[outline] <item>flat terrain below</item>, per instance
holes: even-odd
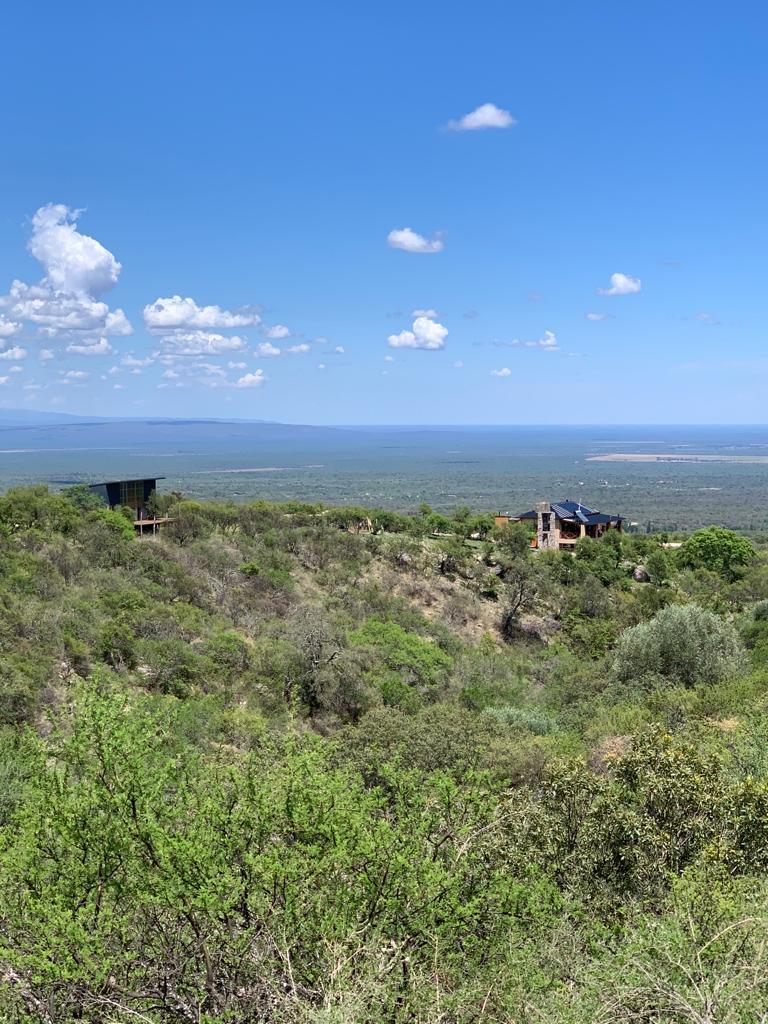
[[[768,455],[731,454],[657,453],[607,453],[587,456],[586,461],[593,462],[626,462],[649,463],[720,463],[763,464],[768,463]]]

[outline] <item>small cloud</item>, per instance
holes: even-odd
[[[6,385],[10,382],[10,377],[8,376],[0,376],[0,385]]]
[[[334,347],[333,352],[336,354],[343,354],[346,352],[345,351],[344,347],[339,345]]]
[[[258,343],[256,351],[256,355],[260,357],[269,358],[277,357],[281,355],[281,350],[269,342]]]
[[[0,338],[5,338],[10,337],[18,333],[21,329],[21,324],[7,319],[0,313]]]
[[[508,377],[512,375],[511,369],[507,367],[501,367],[503,368],[491,370],[490,375],[497,377]]]
[[[52,360],[55,358],[55,354],[52,349],[42,348],[39,353],[39,359],[44,362]]]
[[[251,309],[232,312],[216,305],[200,306],[192,298],[175,295],[170,297],[156,299],[154,303],[145,306],[143,312],[145,324],[150,330],[163,330],[187,328],[208,329],[225,329],[259,324],[262,320],[259,314]]]
[[[394,229],[387,235],[387,241],[390,247],[412,253],[436,253],[443,250],[443,240],[438,233],[430,240],[414,231],[408,227],[400,229]]]
[[[162,337],[162,351],[164,356],[173,357],[179,357],[213,355],[220,355],[226,352],[242,350],[247,346],[244,339],[236,335],[225,336],[215,332],[209,332],[199,329],[186,332],[178,332]]]
[[[113,354],[114,350],[105,336],[92,342],[87,341],[81,342],[73,342],[66,346],[66,351],[73,354],[88,356],[100,356]]]
[[[128,353],[121,359],[121,365],[129,367],[145,367],[153,364],[155,360],[154,357],[150,356],[142,358],[135,357],[132,353]]]
[[[603,321],[610,318],[609,314],[592,312],[586,312],[585,317],[588,321],[595,322]]]
[[[64,380],[84,380],[86,379],[91,375],[85,371],[70,370],[68,371],[60,371],[60,374]]]
[[[18,346],[16,346],[0,352],[0,359],[5,360],[11,360],[15,361],[27,358],[27,350]]]
[[[528,291],[528,301],[535,303],[542,301],[544,297],[540,291],[534,290]]]
[[[177,372],[169,368],[162,373],[161,376],[164,379],[176,379],[180,376]],[[244,366],[246,364],[241,364]]]
[[[238,379],[234,386],[239,389],[260,387],[264,382],[266,378],[263,370],[259,369],[257,371],[246,374]]]
[[[470,309],[462,314],[463,318],[470,320],[477,319],[479,315],[478,310]]]
[[[241,370],[247,368],[247,364],[244,362],[239,362],[229,361],[227,364],[228,368]],[[167,374],[163,374],[163,376],[167,376]],[[175,373],[174,376],[178,376]]]
[[[388,339],[389,346],[393,348],[407,348],[429,350],[439,350],[445,348],[445,338],[449,332],[443,325],[427,317],[417,317],[414,321],[411,331],[403,331],[396,335],[390,335]]]
[[[9,368],[9,373],[20,373],[24,371],[24,367],[18,365],[14,365]]]
[[[642,285],[641,279],[620,273],[613,273],[610,277],[611,284],[608,289],[598,288],[596,293],[606,296],[619,296],[640,293]]]
[[[325,370],[326,368],[326,364],[322,363],[319,363],[317,367],[318,370]]]
[[[429,308],[425,309],[416,309],[411,312],[411,316],[414,318],[421,317],[427,317],[433,319],[437,318],[439,314],[437,310]]]
[[[390,363],[394,362],[395,360],[393,356],[389,355],[385,355],[384,357],[384,361]]]
[[[124,386],[118,383],[113,385],[113,389],[116,390],[123,390]]]
[[[716,318],[713,314],[705,312],[700,312],[696,314],[696,319],[700,322],[710,326],[720,325],[721,321]]]
[[[460,369],[464,367],[464,364],[462,360],[458,360],[453,363],[454,368]]]
[[[311,346],[306,343],[301,343],[288,347],[285,351],[292,354],[303,354],[307,353],[311,350]]]
[[[290,330],[286,325],[278,324],[270,327],[266,327],[262,330],[263,336],[273,340],[278,340],[286,338],[290,336]]]
[[[449,130],[458,131],[470,131],[491,128],[506,128],[517,124],[516,120],[509,111],[498,107],[492,103],[484,103],[471,112],[458,119],[449,121],[447,126]]]

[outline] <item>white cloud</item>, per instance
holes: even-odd
[[[48,336],[89,333],[114,336],[129,335],[133,330],[122,309],[111,310],[99,297],[117,283],[122,266],[100,242],[77,231],[76,222],[81,212],[73,210],[62,204],[50,204],[37,210],[32,219],[32,232],[28,245],[29,252],[42,264],[44,276],[38,284],[30,285],[15,279],[8,294],[0,298],[0,305],[14,320],[31,323]]]
[[[445,341],[448,331],[443,325],[427,317],[418,317],[413,321],[412,331],[403,331],[396,335],[390,335],[388,339],[389,346],[393,348],[408,348],[430,350],[437,350],[445,348]]]
[[[161,376],[164,379],[176,379],[180,376],[177,372],[169,368],[162,373]],[[241,364],[239,365],[245,366],[245,364]]]
[[[394,357],[390,355],[385,355],[384,357],[384,361],[386,362],[390,362],[390,363],[395,361]]]
[[[51,360],[55,358],[55,354],[52,349],[42,348],[39,353],[39,357],[40,361],[46,362]]]
[[[491,370],[490,375],[497,377],[508,377],[512,375],[512,370],[508,367],[501,367],[503,368]]]
[[[195,330],[187,332],[180,332],[162,337],[162,351],[164,355],[172,357],[208,355],[215,355],[225,352],[243,350],[246,346],[245,340],[238,336],[225,336],[218,333],[199,330]]]
[[[307,353],[311,350],[311,346],[306,343],[301,343],[289,347],[284,351],[294,354],[303,354]]]
[[[448,124],[448,128],[455,131],[467,131],[491,128],[506,128],[514,125],[518,122],[509,112],[491,103],[484,103],[471,112],[456,120],[451,120]]]
[[[640,279],[632,276],[621,273],[614,273],[610,275],[611,286],[606,289],[600,288],[597,290],[598,294],[606,296],[618,296],[622,295],[635,294],[641,291],[642,284]]]
[[[258,343],[256,350],[256,354],[258,357],[271,358],[277,357],[281,355],[281,350],[269,342]]]
[[[433,319],[437,318],[439,314],[436,310],[429,308],[425,309],[416,309],[412,311],[411,315],[413,318],[422,317],[427,317]]]
[[[216,305],[200,306],[192,298],[175,295],[167,298],[158,298],[155,302],[144,307],[143,314],[145,325],[151,330],[163,330],[188,328],[211,329],[225,329],[260,324],[261,316],[255,310],[242,310],[238,312],[231,312]]]
[[[227,364],[228,368],[241,370],[247,368],[247,363],[241,362],[229,361]],[[167,376],[172,374],[174,376],[178,376],[177,374],[173,374],[173,371],[168,371],[162,376]]]
[[[82,211],[73,210],[62,204],[50,204],[37,210],[32,219],[33,232],[28,245],[29,252],[45,267],[46,279],[53,291],[79,295],[98,296],[112,288],[117,283],[122,266],[109,251],[92,237],[82,234],[77,230],[76,222]]]
[[[322,363],[319,363],[317,367],[318,370],[325,370],[326,368],[326,364]]]
[[[27,350],[18,346],[16,346],[0,352],[0,359],[16,361],[27,358]]]
[[[21,324],[7,319],[0,313],[0,338],[5,338],[10,337],[20,332],[21,328]]]
[[[82,380],[86,379],[91,375],[85,371],[70,370],[68,371],[60,371],[60,374],[64,380]]]
[[[106,303],[83,294],[69,294],[50,290],[45,283],[31,286],[15,279],[8,295],[0,298],[0,302],[17,320],[26,321],[37,327],[43,334],[53,338],[60,335],[83,334],[89,333],[113,336],[128,336],[133,330],[122,309],[111,311]]]
[[[125,387],[121,384],[117,383],[113,385],[113,389],[116,390],[123,390],[124,388]]]
[[[608,314],[592,312],[588,312],[584,315],[588,321],[596,322],[601,321],[608,319]]]
[[[559,348],[558,342],[555,333],[549,330],[545,330],[543,337],[536,342],[537,346],[543,349],[555,351]]]
[[[0,376],[0,385],[4,385],[8,384],[10,380],[10,376]]]
[[[234,386],[237,388],[252,388],[261,386],[266,379],[263,370],[260,369],[254,372],[246,374],[238,379]]]
[[[101,356],[114,354],[114,350],[105,336],[94,342],[87,341],[76,343],[73,342],[67,345],[66,351],[70,353],[87,356]]]
[[[710,326],[715,326],[720,325],[721,321],[716,318],[713,314],[706,312],[700,312],[696,314],[696,318],[698,321]]]
[[[18,365],[14,365],[9,368],[9,373],[20,373],[24,371],[24,367]]]
[[[453,363],[454,368],[459,368],[459,369],[464,367],[464,364],[462,360],[458,360]]]
[[[430,240],[407,227],[400,229],[394,229],[387,235],[387,241],[390,247],[413,253],[436,253],[443,250],[443,241],[438,233]]]
[[[265,337],[274,340],[278,340],[286,338],[290,336],[290,329],[286,326],[282,324],[278,324],[270,327],[265,327],[262,332]]]
[[[149,356],[142,358],[138,358],[131,353],[127,353],[121,360],[121,365],[131,367],[145,367],[151,365],[155,362],[155,356]]]
[[[336,354],[343,354],[346,352],[345,351],[344,347],[339,345],[334,347],[333,352]]]

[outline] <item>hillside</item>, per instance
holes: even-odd
[[[494,527],[492,518],[461,509],[451,516],[292,504],[213,504],[161,494],[155,507],[175,521],[158,537],[137,539],[129,522],[78,488],[58,495],[38,486],[0,496],[0,950],[0,1018],[45,1024],[126,1022],[429,1022],[729,1022],[758,1020],[768,1004],[768,913],[764,912],[768,863],[768,553],[728,530],[701,529],[672,552],[659,536],[609,534],[567,552],[532,553],[525,526]]]

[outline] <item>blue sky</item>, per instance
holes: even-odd
[[[767,212],[765,6],[760,4],[484,3],[308,4],[169,3],[39,5],[5,11],[3,148],[0,171],[0,404],[95,414],[233,416],[320,423],[765,422],[767,372],[764,250]]]

